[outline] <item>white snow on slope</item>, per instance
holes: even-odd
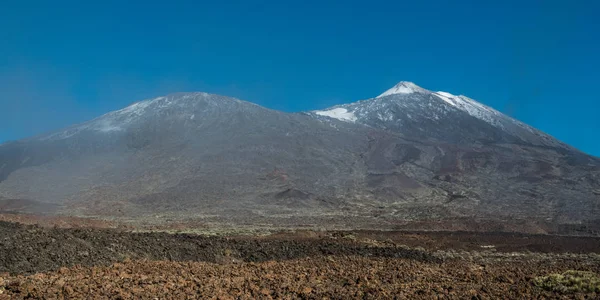
[[[435,93],[434,94],[443,100],[451,105],[456,106],[457,106],[453,99],[455,96],[451,94],[446,92],[439,91]]]
[[[420,93],[424,93],[428,92],[428,91],[422,88],[411,82],[401,81],[393,87],[389,89],[377,97],[378,98],[379,98],[395,94],[403,94]]]
[[[504,126],[499,122],[499,118],[503,118],[503,114],[474,100],[464,96],[456,96],[452,94],[446,92],[438,91],[433,94],[446,102],[451,105],[461,110],[466,112],[470,115],[477,118],[485,121],[491,124],[502,128]]]
[[[314,111],[315,114],[329,117],[344,121],[349,121],[353,122],[357,119],[355,115],[351,112],[344,108],[334,108],[329,110],[323,111]]]
[[[83,131],[88,130],[96,131],[104,133],[123,131],[127,129],[130,125],[139,120],[149,111],[156,111],[173,106],[176,102],[183,106],[184,103],[178,100],[193,99],[197,97],[209,97],[210,95],[206,93],[196,92],[198,93],[190,93],[185,95],[180,98],[168,97],[161,97],[140,101],[132,104],[120,110],[110,112],[97,118],[85,123],[73,126],[62,131],[42,137],[41,140],[57,140],[69,138]]]

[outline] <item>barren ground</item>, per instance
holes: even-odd
[[[239,236],[217,237],[159,232],[132,233],[124,230],[95,228],[48,228],[0,221],[0,299],[47,298],[119,298],[123,299],[156,298],[194,298],[251,299],[259,298],[322,299],[356,298],[377,299],[407,298],[446,299],[600,298],[600,293],[592,291],[563,293],[545,290],[533,284],[535,277],[572,270],[589,271],[600,275],[600,238],[513,234],[509,233],[389,232],[364,231],[346,232],[321,232],[307,231],[285,232],[263,236]]]

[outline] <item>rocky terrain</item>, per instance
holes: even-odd
[[[600,239],[591,237],[570,237],[500,233],[398,232],[331,232],[293,231],[261,236],[238,236],[218,237],[154,232],[136,233],[112,229],[81,228],[77,229],[47,228],[0,222],[0,299],[106,298],[121,299],[157,298],[164,299],[214,298],[219,299],[341,299],[466,299],[521,299],[525,298],[594,299],[600,296]],[[567,281],[557,281],[563,278],[572,278]]]
[[[213,298],[218,299],[430,299],[513,299],[536,298],[555,299],[583,298],[594,299],[599,296],[600,292],[579,292],[562,294],[546,290],[531,283],[538,274],[552,273],[579,267],[599,271],[598,262],[590,266],[572,260],[548,267],[546,261],[507,266],[502,260],[489,262],[485,259],[472,261],[458,259],[438,264],[430,264],[406,259],[372,258],[352,256],[333,257],[332,256],[257,263],[219,264],[202,262],[134,261],[114,264],[108,267],[81,267],[65,268],[58,271],[28,276],[12,276],[0,278],[2,293],[0,299],[21,298],[69,298],[165,299]]]

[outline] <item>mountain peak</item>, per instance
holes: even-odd
[[[395,94],[404,94],[421,93],[425,93],[430,92],[418,86],[412,82],[405,81],[401,81],[393,87],[389,89],[377,97],[378,98],[379,98]]]
[[[104,133],[124,132],[133,125],[152,119],[173,120],[185,120],[189,121],[193,120],[201,114],[210,115],[227,111],[236,111],[251,108],[262,108],[256,104],[229,97],[201,92],[179,92],[136,102],[122,109],[109,112],[99,117],[84,123],[74,125],[65,129],[40,136],[40,140],[62,140],[78,134],[84,131],[90,131]]]

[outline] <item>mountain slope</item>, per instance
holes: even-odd
[[[227,97],[202,93],[179,93],[142,101],[123,109],[66,129],[0,146],[0,199],[14,206],[15,201],[27,201],[29,211],[37,211],[32,203],[51,208],[54,213],[156,221],[192,219],[231,224],[269,224],[292,226],[315,224],[361,228],[396,228],[405,224],[423,224],[451,224],[453,229],[475,229],[473,222],[491,222],[515,230],[528,230],[532,227],[553,230],[566,224],[599,225],[600,164],[597,159],[584,154],[526,125],[465,97],[429,91],[407,82],[402,82],[378,97],[319,111],[289,114],[264,108],[251,103]],[[516,226],[514,222],[525,222],[530,227]]]
[[[408,146],[392,142],[386,142],[383,133],[372,139],[371,148],[383,154],[378,156],[379,160],[372,172],[389,175],[399,172],[407,174],[434,189],[448,193],[448,203],[463,202],[456,214],[483,216],[526,219],[532,217],[553,222],[578,222],[584,219],[596,220],[594,213],[598,212],[600,200],[598,191],[599,160],[583,153],[531,127],[464,96],[456,96],[443,92],[432,92],[408,82],[401,82],[378,97],[307,113],[325,122],[362,124],[374,129],[380,129],[389,134],[396,134],[412,141],[414,146]],[[425,151],[421,143],[435,144],[435,150]],[[437,208],[451,209],[452,205],[445,205]]]
[[[285,198],[286,192],[310,195],[318,190],[322,195],[328,187],[320,187],[328,182],[334,186],[347,178],[335,175],[347,167],[339,162],[354,161],[359,146],[344,141],[356,138],[350,131],[340,131],[304,116],[273,111],[236,99],[201,93],[171,95],[137,103],[125,109],[110,113],[92,121],[57,132],[12,144],[0,149],[4,161],[22,162],[2,169],[4,179],[0,184],[0,195],[12,199],[33,199],[47,203],[68,204],[70,210],[74,207],[83,213],[98,211],[102,213],[113,214],[116,207],[131,215],[161,211],[180,211],[207,206],[237,209],[243,208],[245,199],[260,202],[279,201],[276,196],[283,192],[280,198]],[[30,149],[38,149],[42,156]]]

